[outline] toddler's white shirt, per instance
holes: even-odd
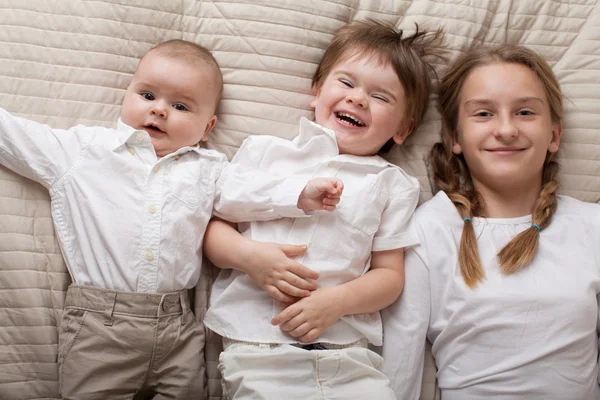
[[[117,129],[77,126],[68,130],[52,129],[45,125],[15,117],[0,108],[0,163],[48,188],[51,196],[52,215],[58,240],[67,266],[75,284],[135,292],[167,292],[194,287],[200,275],[203,235],[214,208],[217,215],[232,221],[263,220],[288,216],[305,216],[296,206],[299,194],[307,182],[295,179],[272,179],[247,167],[229,165],[223,154],[198,147],[185,147],[158,160],[147,132],[135,130],[119,121]]]
[[[247,139],[233,159],[232,164],[259,165],[261,170],[271,173],[280,173],[305,179],[316,177],[336,177],[344,182],[344,190],[339,204],[334,212],[320,211],[301,219],[284,218],[267,222],[242,223],[238,226],[244,236],[257,241],[307,245],[307,252],[295,260],[320,273],[317,283],[320,287],[333,287],[360,277],[369,269],[371,252],[402,248],[419,243],[411,218],[419,197],[419,184],[417,179],[408,175],[401,169],[378,156],[365,157],[339,154],[334,132],[303,118],[300,123],[300,134],[292,141],[270,136],[254,136]],[[282,333],[279,327],[271,325],[271,319],[285,308],[245,274],[234,270],[223,270],[213,286],[211,294],[211,305],[204,322],[209,328],[225,337],[243,341],[269,343],[295,343],[295,339]],[[364,338],[375,344],[381,344],[382,328],[379,313],[346,316],[332,326],[318,338],[318,342],[345,344]]]

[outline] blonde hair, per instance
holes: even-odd
[[[461,90],[467,78],[473,69],[482,66],[499,63],[516,64],[526,66],[534,72],[544,86],[550,108],[552,123],[561,124],[563,114],[563,97],[559,84],[548,63],[539,55],[533,51],[521,46],[504,44],[493,48],[480,46],[472,48],[455,60],[440,82],[438,104],[443,123],[442,134],[443,142],[435,144],[430,153],[435,185],[447,194],[461,216],[465,220],[460,242],[459,261],[461,272],[465,283],[470,287],[474,287],[484,276],[471,217],[481,215],[484,205],[482,197],[473,187],[468,166],[463,156],[454,154],[452,150],[457,126]],[[559,167],[554,158],[554,153],[547,152],[542,174],[542,186],[532,214],[532,226],[514,237],[498,254],[502,271],[507,274],[513,273],[522,269],[530,263],[537,249],[540,230],[548,226],[557,206],[556,193],[559,187],[556,177]]]
[[[215,87],[217,89],[215,105],[219,102],[222,95],[223,87],[223,80],[221,71],[217,61],[209,50],[202,46],[192,42],[178,39],[174,39],[160,43],[148,51],[140,60],[140,62],[147,55],[151,53],[160,55],[165,57],[182,60],[188,63],[195,63],[209,67],[213,74]]]
[[[312,88],[319,88],[334,67],[341,62],[358,55],[375,57],[379,63],[385,64],[389,63],[393,68],[405,91],[406,105],[405,116],[413,120],[415,130],[422,120],[427,109],[431,86],[430,71],[434,71],[430,64],[424,61],[423,57],[429,55],[440,56],[442,50],[435,47],[441,40],[443,36],[442,29],[432,32],[419,31],[417,23],[415,33],[403,38],[403,30],[398,30],[391,24],[372,19],[367,19],[353,22],[343,26],[335,32],[334,36],[317,68],[312,80]],[[391,140],[382,147],[381,152],[387,152],[395,143]]]

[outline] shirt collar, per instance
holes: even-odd
[[[113,152],[114,151],[128,143],[133,146],[139,143],[135,140],[135,136],[138,133],[142,133],[147,137],[149,136],[147,132],[142,130],[137,130],[130,126],[126,124],[119,118],[117,122],[117,145],[113,148]],[[200,155],[201,151],[202,151],[199,145],[194,146],[190,146],[181,148],[172,153],[169,154],[163,158],[175,157],[191,151],[196,153]]]
[[[311,121],[304,117],[302,117],[300,121],[300,131],[299,138],[300,142],[308,141],[312,137],[322,135],[326,136],[332,145],[332,146],[326,149],[326,153],[341,162],[345,162],[362,165],[366,165],[383,168],[392,167],[397,167],[396,165],[389,162],[380,156],[376,155],[372,156],[360,156],[345,154],[339,154],[339,148],[337,144],[336,136],[334,131],[328,128],[323,127],[315,122]]]

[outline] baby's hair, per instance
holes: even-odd
[[[433,32],[419,31],[419,26],[415,24],[417,30],[414,34],[403,37],[403,30],[397,30],[392,24],[372,19],[367,19],[353,22],[343,26],[336,31],[319,64],[312,80],[312,86],[318,90],[333,68],[339,63],[358,55],[374,57],[379,63],[391,65],[403,86],[405,93],[406,104],[405,117],[413,121],[414,129],[418,127],[424,116],[428,106],[429,96],[431,89],[431,79],[430,72],[436,73],[432,66],[424,60],[425,56],[433,55],[439,58],[442,53],[439,44],[443,37],[443,31],[439,29]],[[394,142],[390,140],[379,152],[386,152],[393,146]]]
[[[549,105],[553,123],[560,124],[563,116],[563,97],[559,84],[548,63],[539,55],[533,51],[521,46],[505,44],[493,48],[480,45],[470,49],[455,60],[440,82],[438,98],[438,106],[443,122],[441,143],[436,143],[431,151],[430,157],[433,168],[435,186],[446,193],[457,209],[464,222],[459,251],[459,264],[464,281],[470,287],[474,287],[484,276],[471,217],[481,215],[484,205],[482,197],[473,187],[469,169],[463,156],[454,154],[452,150],[456,137],[461,90],[467,78],[475,68],[487,65],[502,63],[522,65],[533,71],[544,86]],[[542,175],[542,186],[532,214],[532,226],[516,236],[499,252],[498,256],[503,273],[508,274],[521,270],[531,262],[537,249],[540,231],[549,225],[557,206],[556,193],[559,187],[556,177],[559,169],[558,163],[554,159],[554,153],[547,152]]]
[[[218,63],[210,51],[202,46],[192,42],[178,39],[174,39],[160,43],[148,51],[144,56],[150,53],[158,54],[167,57],[182,60],[193,64],[196,63],[203,66],[207,66],[212,70],[214,77],[217,90],[217,96],[215,105],[220,101],[223,89],[223,80],[221,71]]]

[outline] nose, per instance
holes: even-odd
[[[167,106],[161,101],[154,101],[151,106],[150,113],[151,115],[155,115],[162,118],[166,118],[167,116]]]
[[[494,130],[494,136],[500,139],[511,139],[517,137],[519,132],[516,124],[512,116],[502,116],[498,118],[498,123]]]
[[[347,93],[346,98],[346,102],[358,107],[365,108],[368,106],[368,103],[365,95],[362,90],[356,88],[353,90],[351,90]]]

